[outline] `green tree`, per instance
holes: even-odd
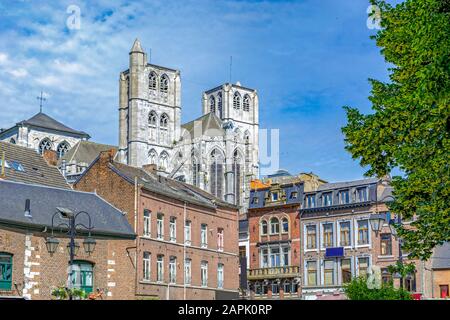
[[[389,81],[385,82],[369,79],[372,86],[370,98],[373,112],[366,115],[351,107],[344,107],[347,113],[348,123],[342,130],[345,136],[346,148],[361,165],[368,167],[367,176],[384,176],[396,168],[402,172],[402,176],[393,177],[392,183],[395,200],[389,206],[391,211],[407,219],[416,216],[417,220],[411,224],[412,228],[397,226],[399,235],[404,239],[403,246],[413,256],[428,260],[434,247],[450,240],[450,193],[449,176],[450,144],[449,140],[450,124],[450,66],[450,0],[407,0],[395,6],[381,0],[372,0],[371,3],[381,9],[381,29],[373,37],[390,67]]]
[[[369,289],[367,285],[367,279],[364,277],[360,277],[356,278],[353,278],[351,282],[345,284],[344,289],[346,295],[348,299],[353,300],[412,300],[411,294],[407,291],[403,289],[395,289],[392,284],[384,284],[379,288]]]

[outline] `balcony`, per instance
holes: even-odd
[[[282,266],[278,267],[272,267],[266,268],[252,269],[248,270],[247,274],[248,280],[257,280],[272,279],[283,278],[296,277],[300,277],[300,273],[299,266]]]

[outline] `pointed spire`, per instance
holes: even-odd
[[[142,48],[141,44],[138,38],[136,38],[132,47],[130,53],[136,52],[140,53],[144,53],[143,49]]]

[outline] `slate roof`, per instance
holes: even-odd
[[[4,151],[5,153],[5,158],[6,162],[15,161],[19,162],[24,167],[24,172],[14,170],[13,168],[5,168],[5,172],[6,180],[34,184],[38,184],[66,189],[71,189],[57,167],[48,165],[42,156],[32,149],[0,141],[0,160]]]
[[[432,258],[432,268],[435,269],[450,269],[450,242],[446,242],[441,246],[435,248],[431,260]]]
[[[57,211],[57,207],[67,208],[76,213],[82,211],[86,211],[90,215],[94,229],[91,231],[92,237],[108,238],[134,239],[135,235],[126,218],[121,211],[114,207],[94,193],[81,192],[79,191],[13,182],[0,180],[0,224],[14,229],[21,228],[25,230],[34,230],[42,233],[47,226],[47,232],[50,232],[52,216]],[[77,223],[82,223],[88,226],[88,219],[86,215],[80,214],[77,219]],[[25,216],[25,203],[28,198],[30,201],[30,208],[31,218]],[[55,218],[55,225],[68,221],[57,215]],[[80,228],[80,235],[83,231]]]
[[[24,120],[16,124],[19,125],[26,125],[41,128],[64,132],[69,133],[83,137],[90,138],[89,134],[85,133],[86,132],[76,130],[69,127],[63,124],[52,118],[44,113],[40,112],[27,120]]]
[[[380,179],[377,178],[367,178],[369,179],[364,179],[345,182],[327,183],[320,185],[317,191],[331,190],[334,189],[341,189],[359,186],[362,186],[375,183]]]
[[[118,162],[113,161],[108,166],[115,172],[131,183],[134,183],[136,176],[138,179],[138,183],[148,190],[162,195],[185,201],[189,203],[211,208],[215,208],[219,205],[238,209],[238,207],[221,200],[206,192],[198,188],[179,181],[148,172],[143,169],[126,165]]]
[[[222,126],[222,121],[215,113],[211,112],[180,126],[183,128],[193,137],[198,132],[195,132],[195,127],[198,122],[201,122],[201,134],[205,134],[209,136],[222,136],[226,134]]]
[[[93,162],[102,151],[108,151],[112,149],[117,150],[117,146],[96,143],[91,141],[81,140],[67,152],[64,156],[59,159],[58,164],[61,164],[62,160],[64,160],[68,163],[74,162],[79,163],[85,163],[89,164]]]

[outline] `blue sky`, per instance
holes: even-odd
[[[201,93],[229,80],[229,59],[233,56],[232,81],[258,90],[260,105],[260,128],[280,128],[280,166],[294,173],[312,171],[326,180],[337,181],[361,178],[365,170],[344,150],[343,137],[340,130],[346,121],[342,106],[347,105],[358,107],[365,112],[370,112],[368,78],[387,79],[387,67],[374,42],[368,38],[375,32],[366,27],[368,0],[230,1],[177,0],[125,1],[32,1],[0,0],[0,127],[5,128],[40,111],[36,97],[42,89],[48,98],[43,111],[72,127],[90,133],[93,141],[117,145],[118,131],[118,73],[127,68],[129,49],[137,36],[148,53],[151,49],[151,62],[181,70],[182,82],[182,120],[187,122],[201,115]],[[68,6],[75,4],[81,9],[81,25],[79,30],[69,30],[65,23],[70,15],[66,10]]]

